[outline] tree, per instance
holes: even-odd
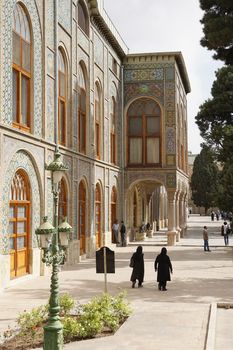
[[[195,158],[194,162],[193,171],[191,178],[191,182],[192,198],[193,201],[196,206],[201,206],[205,208],[205,214],[209,207],[215,206],[216,194],[218,183],[218,169],[214,160],[213,154],[211,150],[206,146],[204,146],[199,155]]]
[[[225,163],[220,175],[219,183],[218,188],[218,207],[227,212],[232,212],[233,214],[233,164],[232,160]]]
[[[222,60],[227,64],[233,64],[233,0],[200,0],[200,6],[204,13],[202,20],[200,21],[203,25],[203,30],[204,36],[201,40],[201,45],[209,50],[214,50],[216,53],[212,56],[216,59]]]
[[[211,146],[217,154],[219,160],[224,162],[228,159],[229,155],[233,154],[233,78],[233,66],[228,66],[220,69],[216,72],[216,79],[212,86],[211,93],[213,98],[206,101],[199,107],[199,111],[195,119],[202,135],[208,146]]]

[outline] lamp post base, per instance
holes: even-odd
[[[63,330],[61,324],[58,326],[45,326],[44,329],[44,341],[43,350],[62,350],[63,348]]]

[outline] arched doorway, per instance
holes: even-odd
[[[100,184],[98,183],[96,184],[95,195],[95,225],[96,243],[96,248],[98,249],[101,245],[101,203],[101,191]]]
[[[10,262],[10,277],[11,279],[22,276],[29,273],[29,249],[30,227],[30,204],[31,193],[29,179],[25,171],[19,169],[15,174],[11,184],[10,200],[9,221],[9,230]]]
[[[111,197],[111,229],[112,229],[113,224],[117,218],[116,216],[117,202],[117,192],[115,186],[112,188]],[[112,234],[112,243],[116,243],[115,241],[115,237],[113,233]]]
[[[78,231],[80,243],[80,255],[85,254],[86,250],[86,187],[84,181],[81,181],[79,185],[79,204]]]
[[[68,213],[67,206],[68,198],[67,191],[67,187],[66,182],[64,178],[64,176],[61,180],[60,185],[59,199],[58,216],[58,220],[60,224],[65,216],[66,218]]]

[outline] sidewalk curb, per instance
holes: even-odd
[[[205,350],[214,350],[215,346],[216,325],[217,308],[217,304],[215,303],[211,303],[209,314],[208,324],[207,329],[207,334],[206,339]]]

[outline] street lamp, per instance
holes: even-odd
[[[67,223],[66,219],[58,226],[58,213],[59,191],[60,191],[59,184],[65,171],[69,170],[62,162],[60,153],[57,148],[54,155],[54,160],[45,168],[51,171],[52,175],[52,188],[54,207],[54,219],[53,226],[48,222],[48,218],[44,217],[43,223],[36,231],[39,246],[43,251],[43,256],[42,261],[48,265],[52,265],[51,285],[50,289],[49,310],[49,316],[48,321],[44,328],[44,343],[43,350],[61,350],[63,347],[63,327],[61,323],[59,313],[60,309],[59,302],[59,283],[58,279],[59,265],[64,264],[65,256],[65,251],[68,245],[69,237],[72,227]]]

